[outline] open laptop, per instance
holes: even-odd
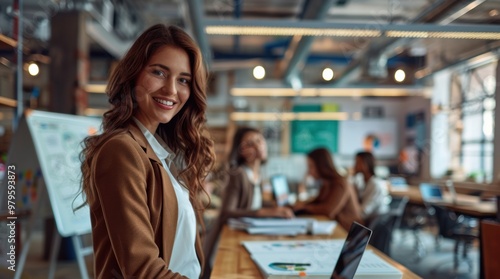
[[[422,199],[425,202],[442,202],[443,200],[443,194],[440,186],[435,184],[429,183],[421,183],[419,186],[420,191]]]
[[[355,274],[372,234],[372,230],[368,229],[367,227],[363,226],[356,222],[354,222],[351,226],[332,274],[330,278],[332,279],[336,279],[340,278],[345,279],[352,279]]]
[[[284,175],[273,175],[270,180],[272,188],[273,194],[277,203],[278,206],[285,206],[289,204],[289,200],[290,192],[289,187],[286,176]]]
[[[450,194],[451,198],[451,202],[456,205],[473,205],[478,203],[478,201],[469,200],[459,199],[457,196],[456,189],[455,191],[454,183],[450,180],[449,180],[445,183]]]
[[[406,179],[403,177],[398,177],[394,176],[396,177],[389,177],[388,179],[392,191],[404,191],[408,190],[408,186],[409,186]]]

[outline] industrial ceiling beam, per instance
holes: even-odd
[[[191,0],[187,1],[188,6],[189,20],[190,18],[193,33],[196,40],[200,48],[207,66],[208,68],[212,64],[212,60],[211,51],[208,39],[205,32],[205,23],[204,8],[203,1]]]
[[[443,38],[472,39],[488,39],[491,37],[481,38],[480,35],[491,36],[498,36],[500,32],[498,25],[472,24],[458,24],[450,25],[428,24],[396,24],[374,25],[347,23],[324,22],[313,20],[296,21],[292,20],[236,20],[227,19],[223,20],[205,20],[205,30],[208,35],[237,35],[290,36],[294,35],[315,36],[358,37],[388,37]],[[460,36],[465,33],[475,33],[469,37]],[[443,33],[452,33],[451,35]]]
[[[475,49],[460,56],[454,61],[449,61],[445,64],[435,69],[424,69],[420,70],[415,73],[415,77],[418,79],[425,79],[429,77],[438,72],[448,69],[458,67],[465,65],[472,67],[479,67],[483,65],[497,61],[500,59],[500,41],[493,41],[481,47]]]
[[[373,50],[378,48],[382,50],[387,49],[391,45],[396,45],[399,39],[395,38],[390,38],[385,40],[385,45],[378,45],[373,42],[365,49],[358,59],[354,60],[349,64],[335,81],[336,82],[332,83],[335,87],[344,86],[356,77],[361,76],[361,68],[369,55],[375,51]],[[425,9],[414,18],[411,22],[415,23],[418,22],[424,22],[428,20],[428,18],[433,16],[436,12],[440,12],[447,7],[454,0],[441,0],[434,3]]]
[[[486,0],[468,0],[464,1],[448,0],[442,0],[434,3],[425,9],[409,22],[412,23],[418,23],[437,22],[440,24],[448,24],[485,1]],[[378,60],[382,57],[390,57],[398,47],[409,44],[407,43],[413,39],[405,38],[389,38],[381,43],[376,41],[370,44],[360,57],[351,63],[343,72],[338,79],[334,82],[334,86],[343,86],[347,84],[355,77],[360,75],[363,62],[371,57],[376,60]]]
[[[294,88],[301,87],[301,82],[299,76],[300,71],[299,66],[303,64],[309,54],[311,46],[315,38],[310,36],[299,36],[295,35],[291,42],[299,42],[295,44],[291,44],[287,52],[292,51],[293,55],[289,55],[285,54],[284,58],[287,65],[283,77],[284,81],[289,85],[293,86]],[[305,20],[321,20],[325,18],[334,0],[308,0],[304,9],[303,18]]]
[[[445,9],[445,14],[436,15],[431,19],[436,23],[442,25],[446,25],[451,23],[468,12],[472,10],[487,0],[475,0],[473,1],[462,1],[460,5]],[[388,42],[385,47],[379,48],[380,52],[379,56],[383,55],[388,57],[394,55],[396,49],[409,44],[413,39],[402,38],[400,39],[394,39]],[[460,3],[455,1],[454,3]]]

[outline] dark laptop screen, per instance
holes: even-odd
[[[352,279],[355,274],[364,252],[369,242],[372,232],[371,230],[359,224],[359,223],[354,222],[351,226],[345,242],[342,249],[335,267],[332,274],[331,279]]]

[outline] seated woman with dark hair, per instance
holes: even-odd
[[[373,221],[376,217],[389,211],[389,205],[390,199],[387,188],[386,182],[375,175],[375,159],[371,152],[360,152],[356,154],[354,170],[355,174],[354,185],[357,191],[358,196],[361,209],[362,218],[363,218],[366,224],[368,224]]]
[[[312,201],[306,204],[302,203],[294,206],[295,213],[302,213],[318,215],[324,215],[339,222],[344,229],[349,230],[353,221],[362,223],[360,207],[359,206],[356,195],[352,188],[348,186],[346,179],[339,174],[336,169],[333,162],[332,156],[326,148],[318,148],[307,154],[308,175],[319,181],[321,185],[320,191],[317,197]]]

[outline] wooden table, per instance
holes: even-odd
[[[451,195],[447,192],[443,192],[443,201],[436,202],[437,206],[438,204],[458,213],[481,219],[496,217],[497,211],[497,206],[495,202],[491,201],[482,201],[479,197],[457,193],[456,196],[457,200],[457,204],[452,202]],[[396,197],[403,197],[407,196],[409,198],[409,202],[418,205],[424,205],[419,188],[415,186],[410,186],[406,190],[390,191],[391,196]]]
[[[242,241],[255,240],[294,240],[317,239],[345,239],[347,234],[343,228],[339,226],[336,227],[333,234],[328,236],[321,236],[301,235],[294,237],[255,235],[249,235],[248,233],[230,228],[226,225],[222,231],[216,256],[211,276],[211,278],[218,279],[248,279],[263,278],[256,265],[255,265],[246,249],[241,244]],[[403,279],[415,279],[420,277],[416,275],[400,264],[396,262],[374,248],[368,247],[372,250],[379,256],[398,269],[403,273]]]

